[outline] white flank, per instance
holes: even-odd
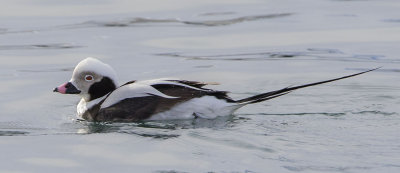
[[[231,115],[234,111],[243,105],[238,105],[234,103],[229,103],[224,100],[218,99],[213,96],[204,96],[199,98],[195,98],[175,106],[169,110],[151,116],[148,120],[160,120],[183,119],[191,119],[195,118],[194,114],[199,117],[208,119],[212,119],[220,116],[224,116]]]
[[[83,97],[78,104],[77,107],[77,115],[78,119],[83,119],[82,117],[84,113],[88,110],[87,105],[87,103]]]
[[[84,98],[81,99],[77,106],[77,116],[79,119],[83,119],[82,117],[85,112],[89,109],[93,107],[93,106],[97,104],[104,99],[107,95],[104,96],[99,98],[98,98],[89,102],[86,102]]]

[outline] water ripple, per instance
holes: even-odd
[[[373,114],[374,115],[382,115],[387,116],[394,115],[398,115],[398,113],[394,112],[387,112],[375,110],[371,110],[373,111],[365,111],[355,112],[351,112],[352,114],[367,115]]]
[[[21,131],[12,131],[8,130],[4,131],[5,130],[0,130],[0,136],[14,136],[25,135],[29,134],[29,132]]]
[[[279,13],[277,14],[256,15],[250,16],[244,16],[235,18],[219,20],[192,21],[173,18],[169,19],[162,19],[148,18],[138,17],[131,19],[122,20],[116,21],[108,21],[104,22],[100,21],[89,21],[78,24],[72,25],[66,25],[63,27],[70,28],[93,27],[127,27],[136,25],[141,24],[172,24],[170,23],[179,24],[189,25],[210,26],[220,26],[231,25],[249,21],[254,21],[258,20],[276,18],[281,17],[285,17],[293,14],[291,13]]]
[[[229,12],[212,12],[202,13],[198,15],[201,16],[217,16],[226,15],[230,15],[237,14],[235,12],[231,12],[227,11]]]
[[[56,69],[34,69],[36,70],[27,69],[15,70],[18,72],[35,73],[50,72],[60,72],[69,71],[73,71],[74,68],[60,68]]]
[[[21,50],[38,49],[67,49],[80,48],[84,46],[80,46],[67,43],[55,43],[53,44],[40,44],[22,45],[0,45],[0,50]]]
[[[276,60],[286,60],[290,59],[307,60],[321,60],[336,61],[357,62],[361,62],[376,61],[390,63],[399,63],[400,61],[396,59],[385,59],[385,56],[381,55],[366,55],[354,54],[354,55],[343,53],[342,51],[335,49],[324,49],[310,48],[304,51],[298,51],[276,52],[260,52],[240,53],[218,54],[201,55],[197,55],[181,53],[160,53],[155,55],[161,56],[178,58],[182,58],[188,60],[211,60],[234,61],[253,61]]]
[[[269,153],[271,153],[276,152],[272,149],[267,147],[254,144],[247,141],[242,140],[233,138],[223,137],[222,136],[216,137],[209,136],[204,135],[201,133],[196,132],[192,131],[194,132],[189,133],[189,137],[190,136],[194,138],[199,139],[210,142],[239,148],[248,149],[266,152]]]
[[[383,20],[384,22],[393,23],[400,23],[400,19],[387,19]]]
[[[282,166],[285,168],[291,171],[299,172],[306,171],[306,172],[309,171],[326,172],[347,172],[351,170],[368,170],[373,168],[371,167],[343,167],[325,166]]]
[[[243,116],[256,115],[263,115],[282,116],[298,116],[315,115],[319,115],[336,117],[343,116],[350,114],[357,115],[364,115],[368,114],[379,115],[387,116],[394,115],[398,115],[398,113],[394,112],[387,112],[376,110],[367,110],[369,111],[364,111],[354,112],[350,111],[344,112],[308,112],[290,113],[262,113],[244,114],[238,114]]]
[[[0,28],[0,34],[4,33],[8,31],[8,29],[2,28]]]
[[[188,173],[186,172],[179,171],[173,170],[160,170],[158,171],[153,172],[156,173]]]
[[[0,122],[0,136],[21,136],[32,135],[36,135],[36,132],[45,130],[49,130],[45,128],[43,128],[35,127],[30,124],[26,124],[22,122],[15,122],[10,121],[6,122]]]
[[[287,116],[297,116],[314,115],[318,115],[331,116],[335,117],[339,116],[343,116],[347,114],[343,112],[339,112],[335,113],[336,112],[331,113],[325,112],[306,112],[302,113],[262,113],[246,114],[239,114],[244,116],[249,115],[270,115]]]
[[[252,21],[264,19],[268,19],[272,18],[283,17],[288,16],[293,14],[290,13],[284,13],[280,14],[276,14],[264,15],[251,16],[247,16],[230,19],[222,20],[204,21],[197,22],[187,21],[181,21],[181,23],[192,25],[214,26],[218,26],[229,25],[240,23],[248,21]]]
[[[33,33],[39,31],[48,31],[64,29],[75,29],[95,27],[130,27],[138,25],[142,26],[144,25],[148,26],[152,26],[155,24],[176,24],[180,25],[203,26],[211,27],[220,26],[224,26],[259,20],[278,18],[293,15],[293,13],[278,13],[274,14],[265,14],[259,15],[243,16],[234,18],[218,20],[207,20],[199,21],[183,20],[176,18],[163,19],[151,18],[137,17],[129,19],[109,21],[99,21],[95,20],[74,24],[70,24],[55,26],[34,29],[16,30],[18,31],[1,28],[0,30],[0,34],[25,33]],[[201,15],[219,15],[218,13],[200,14]],[[223,13],[226,14],[234,14],[232,13]],[[41,47],[40,45],[37,46]]]

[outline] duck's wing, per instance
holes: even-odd
[[[168,81],[175,82],[187,85],[198,88],[201,88],[207,85],[218,85],[218,83],[212,82],[204,82],[192,81],[184,80],[180,80],[168,79],[170,80],[165,80]]]
[[[191,81],[169,80],[150,80],[148,81],[142,81],[130,82],[121,86],[107,96],[107,97],[101,105],[99,111],[94,119],[97,121],[134,121],[146,119],[153,115],[170,109],[174,106],[194,98],[199,98],[205,96],[213,96],[217,99],[222,99],[228,102],[235,102],[227,96],[226,92],[202,88],[203,83]]]

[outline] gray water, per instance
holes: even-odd
[[[175,0],[157,1],[153,0],[139,1],[62,1],[43,0],[39,1],[1,1],[0,12],[0,173],[61,172],[258,172],[339,172],[348,173],[361,172],[400,172],[400,82],[399,78],[400,50],[400,2],[396,0],[263,0],[241,0],[199,1]],[[121,83],[128,81],[166,77],[176,77],[184,79],[221,83],[210,88],[231,91],[231,97],[238,99],[268,91],[342,76],[381,66],[379,70],[349,79],[297,91],[270,101],[244,107],[231,116],[210,120],[203,119],[175,121],[126,123],[91,123],[75,120],[77,97],[52,93],[54,87],[69,80],[74,67],[79,61],[88,56],[96,57],[116,68]]]

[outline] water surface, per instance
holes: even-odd
[[[68,1],[64,2],[44,1],[5,1],[0,8],[0,80],[0,172],[213,172],[394,172],[400,172],[400,112],[399,108],[400,84],[399,78],[400,36],[400,3],[395,0],[372,1],[332,0],[281,1],[277,0],[191,1],[174,0],[162,1]],[[237,99],[268,91],[342,76],[381,66],[379,70],[357,77],[297,91],[270,101],[244,107],[231,116],[210,120],[203,119],[159,122],[115,123],[90,123],[74,119],[78,97],[53,93],[52,89],[70,78],[74,65],[87,56],[96,57],[116,68],[121,83],[132,80],[169,77],[221,83],[210,88],[231,91],[230,95]]]

